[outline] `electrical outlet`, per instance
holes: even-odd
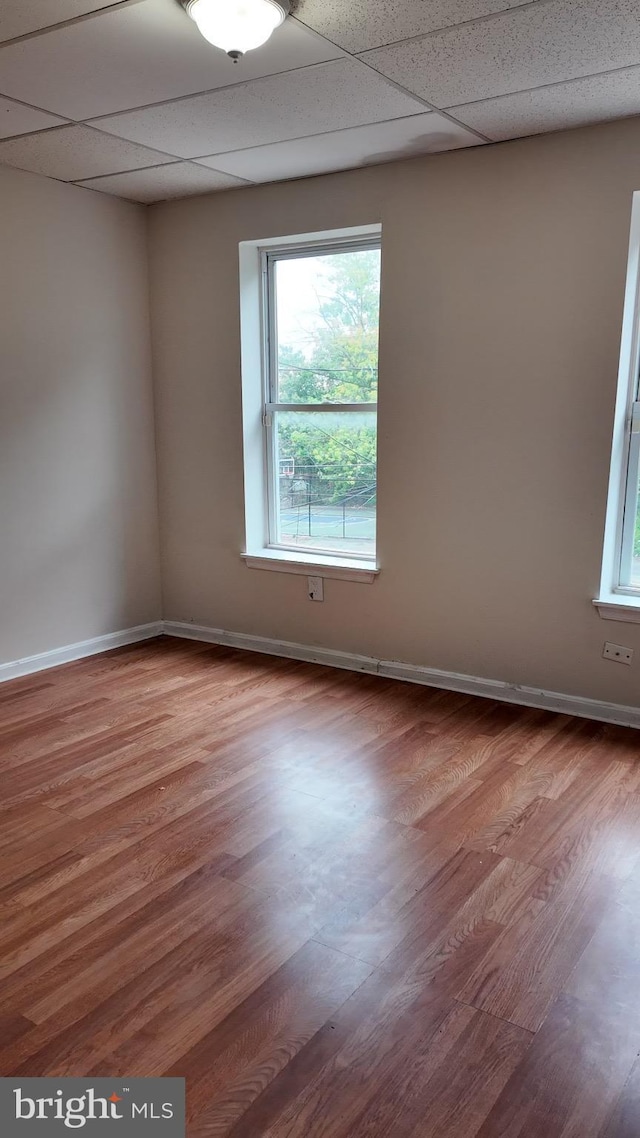
[[[624,646],[607,642],[604,644],[603,655],[604,658],[628,665],[630,665],[633,657],[633,650]]]
[[[310,576],[308,579],[308,596],[312,601],[321,602],[324,600],[323,585],[323,578],[318,576]]]

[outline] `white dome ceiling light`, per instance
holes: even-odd
[[[290,10],[289,0],[181,0],[188,14],[195,22],[204,38],[213,45],[223,50],[236,62],[247,51],[255,49],[266,43],[275,29],[284,21]]]

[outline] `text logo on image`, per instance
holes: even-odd
[[[17,1138],[42,1138],[81,1130],[88,1138],[99,1133],[105,1138],[173,1138],[185,1138],[185,1080],[181,1078],[133,1078],[129,1079],[32,1077],[22,1079],[0,1078],[0,1133]]]

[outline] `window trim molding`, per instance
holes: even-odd
[[[305,555],[281,549],[269,548],[254,554],[245,553],[241,555],[247,567],[251,569],[274,571],[296,575],[312,575],[330,579],[335,579],[369,584],[373,584],[380,571],[375,562],[360,562],[356,559],[336,559],[312,553]]]
[[[602,619],[632,623],[640,623],[640,597],[632,597],[617,593],[614,600],[603,600],[599,598],[592,601]]]
[[[632,429],[640,368],[640,191],[636,191],[633,196],[623,315],[620,356],[614,417],[610,472],[607,500],[601,577],[599,593],[593,603],[603,618],[638,622],[640,618],[640,591],[621,584],[621,571],[624,534],[625,505],[628,501],[629,472],[630,468]]]
[[[380,245],[383,225],[379,222],[309,234],[299,234],[239,242],[242,407],[245,529],[245,546],[242,555],[248,567],[275,570],[287,573],[317,573],[328,577],[372,583],[379,570],[377,559],[353,557],[316,549],[286,549],[270,544],[274,521],[270,517],[272,497],[268,491],[272,475],[263,416],[279,406],[271,403],[269,384],[271,346],[268,319],[268,260],[281,252],[283,257],[302,256],[315,249],[331,251],[343,245],[345,252],[371,244]],[[312,410],[343,410],[343,405],[312,405]],[[368,405],[358,405],[358,411],[372,409]]]

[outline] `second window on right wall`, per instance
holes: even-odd
[[[637,375],[634,389],[629,424],[627,451],[628,457],[623,516],[620,569],[620,586],[640,591],[640,406]]]
[[[617,396],[616,403],[600,594],[596,602],[603,616],[640,621],[640,269],[640,191],[633,196],[630,244],[625,297]]]

